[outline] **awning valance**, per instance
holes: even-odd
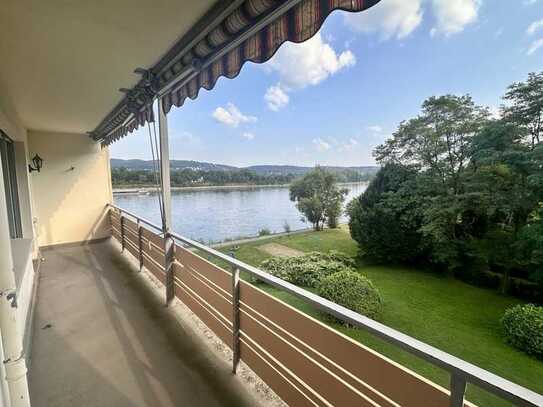
[[[317,33],[328,15],[335,10],[358,12],[367,9],[381,0],[245,0],[231,3],[214,16],[214,20],[198,33],[193,33],[193,38],[185,41],[185,46],[182,51],[173,56],[171,51],[167,54],[168,60],[159,62],[155,67],[144,73],[144,77],[136,87],[127,91],[126,98],[91,135],[96,139],[107,145],[117,140],[146,122],[154,120],[150,104],[157,95],[163,98],[163,107],[166,114],[174,106],[181,107],[187,98],[196,99],[201,88],[209,90],[213,88],[219,77],[235,78],[245,62],[263,63],[270,59],[284,42],[289,41],[299,43],[307,40]]]

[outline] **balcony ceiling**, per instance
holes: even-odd
[[[0,26],[2,30],[0,37],[0,104],[17,115],[26,128],[36,130],[81,133],[91,130],[103,119],[122,98],[119,88],[132,86],[141,78],[132,71],[137,67],[149,68],[214,5],[214,0],[107,0],[86,1],[51,0],[0,0]]]

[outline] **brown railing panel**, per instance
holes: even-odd
[[[111,221],[116,221],[118,224],[120,221],[120,213],[118,211],[114,210],[110,210],[109,212]]]
[[[198,273],[195,272],[188,267],[184,267],[181,263],[176,263],[174,270],[174,274],[177,283],[182,283],[193,291],[197,293],[206,303],[210,307],[215,311],[219,319],[220,319],[229,326],[231,326],[232,309],[231,298],[226,295],[222,292],[209,280],[203,277]]]
[[[391,405],[395,403],[408,406],[449,406],[449,395],[445,390],[354,341],[245,282],[241,282],[240,293],[241,327],[242,335],[251,339],[272,355],[276,359],[289,368],[292,378],[296,376],[333,405],[359,405],[371,399],[379,405]],[[273,389],[281,395],[282,389]]]
[[[114,227],[120,230],[120,220],[118,218],[114,218],[112,215],[110,220],[112,227]]]
[[[125,230],[126,230],[133,233],[133,234],[137,235],[138,226],[135,222],[130,219],[124,216],[123,223]]]
[[[146,228],[142,228],[142,236],[146,239],[152,242],[152,243],[163,251],[164,249],[164,239],[155,233],[151,231]]]
[[[213,284],[229,295],[231,295],[231,275],[223,269],[182,247],[176,245],[176,260],[184,266],[189,268],[206,278]]]
[[[269,386],[276,391],[281,398],[289,405],[298,407],[313,406],[319,406],[324,405],[318,397],[309,390],[300,384],[289,379],[284,373],[285,369],[280,366],[272,360],[266,359],[263,352],[254,350],[249,343],[242,339],[240,345],[240,349],[244,362]],[[279,393],[276,389],[281,389]]]
[[[124,244],[125,249],[129,251],[135,258],[139,258],[139,253],[138,246],[129,240],[127,238],[125,233],[125,246]]]
[[[142,238],[142,250],[144,254],[154,261],[163,268],[165,263],[165,256],[163,251],[153,244],[148,240]]]
[[[225,311],[221,304],[218,306],[223,310],[219,310],[207,301],[210,297],[204,298],[201,292],[195,291],[198,289],[194,284],[194,279],[188,278],[187,275],[192,272],[178,263],[174,263],[173,267],[174,271],[174,289],[176,297],[182,301],[186,305],[224,342],[231,347],[231,341],[232,335],[231,324],[223,313]],[[212,302],[217,305],[215,301]]]
[[[121,236],[120,227],[117,229],[116,227],[112,226],[112,235],[117,241],[121,242]]]
[[[164,268],[160,267],[157,263],[145,254],[143,256],[143,264],[147,270],[148,270],[160,281],[164,284],[165,282],[165,275]]]

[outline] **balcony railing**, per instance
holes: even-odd
[[[175,244],[175,260],[171,269],[175,296],[192,310],[233,352],[233,371],[241,359],[287,403],[294,406],[447,406],[456,407],[473,405],[464,400],[466,384],[470,383],[518,406],[543,406],[543,396],[404,334],[334,303],[202,244],[174,233]],[[239,278],[240,271],[300,298],[315,307],[372,334],[445,370],[450,374],[450,391],[429,381],[387,358],[306,315]],[[164,243],[160,227],[121,208],[111,205],[110,217],[113,237],[121,243],[123,249],[139,259],[140,269],[144,267],[166,285]],[[187,249],[193,248],[228,265],[230,271],[225,270]]]

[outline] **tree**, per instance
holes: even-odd
[[[417,173],[416,169],[397,164],[386,164],[377,174],[364,193],[349,204],[348,208],[350,233],[354,240],[358,243],[363,255],[374,261],[395,263],[414,262],[421,255],[421,235],[419,231],[422,219],[421,204],[418,200],[418,195],[412,192],[416,189],[416,181]]]
[[[515,83],[508,87],[508,91],[503,98],[511,103],[511,105],[502,109],[506,119],[527,129],[530,137],[530,144],[532,149],[543,140],[543,72],[539,73],[530,73],[526,82],[521,82]]]
[[[345,189],[338,188],[335,176],[317,165],[313,170],[307,173],[301,178],[294,181],[290,187],[290,200],[296,202],[296,207],[313,226],[314,230],[321,230],[326,222],[331,227],[336,227],[341,210],[342,204],[348,191]]]
[[[421,114],[415,118],[401,123],[398,129],[389,140],[376,148],[374,154],[378,162],[384,164],[388,162],[394,162],[406,165],[414,165],[425,171],[431,173],[433,179],[440,183],[436,187],[448,189],[455,195],[459,192],[461,175],[470,158],[470,140],[482,127],[489,115],[488,110],[475,105],[470,95],[460,96],[446,95],[439,97],[432,97],[423,102]]]
[[[499,267],[503,273],[502,292],[506,292],[511,272],[514,268],[521,267],[524,256],[521,252],[521,233],[528,223],[530,218],[543,199],[543,173],[541,148],[536,148],[523,142],[525,132],[523,128],[503,120],[489,123],[472,141],[473,157],[471,165],[472,172],[466,177],[465,188],[467,193],[480,196],[479,204],[484,210],[487,225],[487,230],[481,240],[489,242],[484,247],[486,256],[491,264]]]

